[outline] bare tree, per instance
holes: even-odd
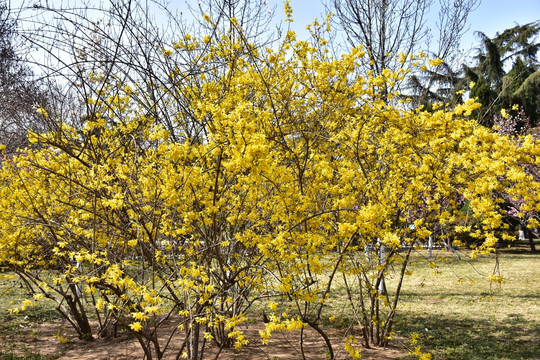
[[[47,98],[45,92],[34,78],[33,72],[24,62],[16,50],[17,42],[17,20],[6,3],[1,1],[0,6],[0,144],[5,145],[8,152],[13,152],[27,145],[27,130],[42,131],[48,127],[48,120],[38,115],[35,110],[37,104],[45,102]]]
[[[406,56],[424,52],[435,58],[441,58],[449,67],[444,74],[455,77],[452,70],[455,66],[454,62],[459,55],[459,48],[461,36],[467,29],[467,21],[469,13],[477,8],[481,0],[466,0],[457,2],[452,0],[440,0],[435,4],[434,0],[329,0],[325,3],[327,10],[335,13],[335,21],[340,29],[344,32],[348,45],[354,47],[363,45],[367,54],[366,61],[362,65],[364,71],[371,70],[375,76],[381,74],[384,69],[395,71],[403,67],[409,68],[411,62],[400,62],[398,55],[402,54]],[[441,77],[424,75],[417,85],[408,90],[418,94],[419,102],[424,101],[433,91],[433,87],[437,88],[441,86]],[[436,23],[436,31],[431,29],[428,25],[428,18],[434,11],[436,7],[438,14],[438,19]]]
[[[408,54],[413,52],[419,42],[426,38],[427,34],[425,27],[426,16],[431,0],[402,1],[388,0],[331,0],[326,6],[335,13],[336,21],[345,33],[346,39],[350,46],[355,47],[361,45],[365,47],[368,57],[366,66],[376,74],[380,74],[383,69],[395,67],[395,55],[401,52]]]
[[[49,78],[56,77],[64,86],[65,93],[77,94],[80,103],[86,103],[85,109],[76,109],[73,123],[96,111],[95,106],[85,101],[90,98],[99,99],[105,84],[130,84],[134,91],[129,95],[151,116],[168,130],[175,141],[204,137],[205,125],[194,119],[189,109],[193,89],[197,89],[200,77],[218,75],[226,70],[227,58],[203,62],[204,55],[210,51],[211,44],[221,41],[221,37],[242,37],[238,42],[250,43],[255,48],[265,48],[274,38],[270,29],[271,11],[263,0],[207,0],[199,2],[197,7],[188,6],[187,10],[194,16],[184,17],[180,10],[175,11],[159,0],[143,2],[132,0],[111,0],[108,5],[92,6],[81,1],[67,2],[55,7],[48,2],[34,3],[22,9],[24,19],[22,36],[37,50],[38,57],[34,61]],[[175,49],[179,43],[192,43],[192,47]],[[237,56],[248,48],[241,45],[238,53],[230,56]],[[100,76],[100,82],[93,81],[91,74]],[[205,16],[212,18],[211,22],[204,20]],[[189,94],[181,90],[189,88]]]

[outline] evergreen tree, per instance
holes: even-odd
[[[540,44],[536,41],[540,31],[540,21],[523,25],[518,25],[502,32],[491,39],[483,33],[477,33],[481,40],[481,44],[478,50],[475,67],[465,67],[466,78],[475,83],[471,91],[471,97],[477,97],[483,106],[477,113],[478,120],[489,126],[493,125],[495,117],[503,109],[516,112],[523,109],[535,127],[540,119],[540,70],[537,55]],[[512,64],[509,71],[506,71],[508,62]]]

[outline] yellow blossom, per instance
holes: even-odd
[[[132,313],[132,315],[135,320],[144,321],[148,319],[148,316],[141,312],[136,312],[138,313]]]
[[[141,323],[139,322],[134,322],[129,325],[130,329],[131,329],[136,332],[139,332],[143,327]]]
[[[48,112],[42,107],[40,107],[36,109],[36,112],[41,115],[45,117],[49,117]]]
[[[428,61],[431,66],[435,66],[435,67],[439,66],[445,62],[442,59],[438,58],[436,59],[432,59],[428,60]]]

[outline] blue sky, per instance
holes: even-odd
[[[492,38],[497,32],[501,32],[508,28],[515,26],[516,24],[523,25],[535,21],[540,20],[540,0],[483,0],[479,8],[471,14],[470,21],[470,30],[466,40],[474,40],[473,31],[481,31]]]
[[[517,24],[526,24],[540,19],[540,0],[483,0],[477,10],[472,13],[469,18],[469,30],[462,39],[462,48],[466,51],[478,44],[478,40],[474,35],[474,31],[482,31],[490,37],[494,36],[496,32],[500,32]],[[294,13],[294,19],[293,28],[302,39],[307,36],[305,25],[312,23],[315,18],[323,19],[325,10],[321,0],[290,0]],[[35,3],[48,3],[53,6],[69,3],[71,4],[82,3],[82,0],[8,0],[13,8],[23,5],[31,6]],[[275,17],[276,21],[283,18],[283,0],[267,0],[268,8],[275,8]],[[196,0],[153,0],[160,2],[167,2],[174,8],[185,10],[187,3],[192,4],[196,7]],[[111,0],[103,0],[105,7]],[[146,1],[152,4],[152,0],[140,0]],[[437,15],[435,11],[433,15],[435,19]]]
[[[474,35],[474,31],[481,31],[490,37],[494,36],[496,32],[501,32],[508,28],[513,27],[516,23],[521,25],[538,20],[540,20],[540,0],[483,0],[477,10],[470,15],[469,20],[470,29],[465,35],[462,41],[462,48],[467,49],[478,43],[477,39]],[[324,7],[320,1],[316,0],[291,0],[291,4],[294,12],[295,26],[298,31],[302,29],[315,18],[321,19],[324,12]],[[282,1],[278,0],[268,1],[269,5],[275,4],[277,7],[276,11],[281,17],[282,11]]]

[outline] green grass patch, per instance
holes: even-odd
[[[45,300],[41,300],[35,305],[28,306],[26,310],[18,314],[10,313],[9,310],[20,306],[21,302],[25,299],[32,299],[32,295],[19,283],[15,274],[3,270],[0,274],[0,360],[13,360],[17,359],[32,360],[45,360],[54,359],[58,356],[44,355],[31,349],[27,349],[24,344],[19,344],[15,339],[19,338],[25,334],[25,336],[32,336],[33,332],[28,335],[28,329],[32,329],[38,324],[46,323],[60,319],[60,314],[56,311],[52,302]]]
[[[438,263],[437,268],[432,268],[425,262],[418,265],[415,272],[407,278],[402,294],[395,330],[400,336],[409,337],[411,333],[420,333],[419,342],[425,351],[431,352],[435,359],[500,359],[539,359],[540,353],[540,255],[511,249],[502,249],[498,269],[504,280],[502,284],[493,283],[486,278],[493,273],[496,264],[494,256],[485,257],[474,260],[464,257],[462,261],[445,252],[446,260]]]
[[[28,352],[22,355],[18,355],[12,352],[2,352],[4,351],[0,352],[0,360],[52,360],[58,358],[55,356],[48,356],[41,354],[38,352]]]

